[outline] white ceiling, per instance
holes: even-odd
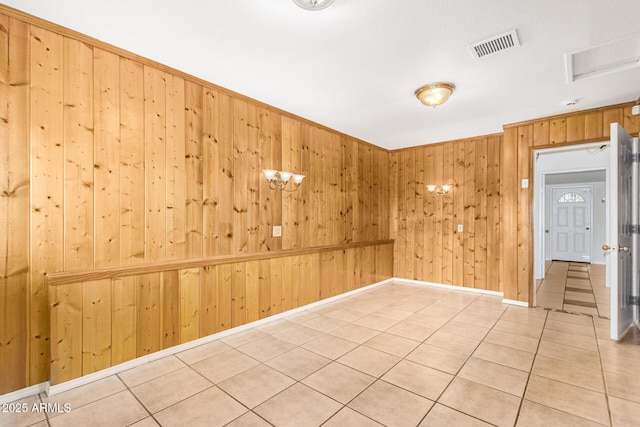
[[[565,75],[565,53],[640,32],[640,0],[338,0],[326,10],[311,12],[299,8],[290,0],[122,0],[97,1],[77,0],[0,0],[12,7],[88,35],[379,146],[392,149],[500,132],[502,125],[571,111],[636,100],[640,95],[640,67],[568,84]],[[476,60],[470,55],[467,45],[516,28],[522,47]],[[452,81],[458,88],[447,103],[435,109],[423,106],[412,94],[417,87],[433,81]],[[577,106],[566,107],[562,101],[579,99]]]

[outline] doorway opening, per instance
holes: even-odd
[[[538,150],[534,151],[534,283],[533,302],[535,306],[610,318],[610,293],[607,287],[606,265],[608,253],[600,248],[608,241],[609,214],[607,204],[610,156],[608,143],[593,143]]]

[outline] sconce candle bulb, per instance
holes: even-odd
[[[452,187],[450,184],[436,185],[428,184],[430,185],[426,185],[426,187],[430,195],[434,196],[446,196],[450,191]]]
[[[300,185],[305,177],[304,175],[296,174],[289,172],[284,171],[268,170],[263,170],[263,173],[266,179],[269,184],[269,188],[273,190],[278,189],[284,191],[292,192],[297,190]],[[293,180],[295,187],[292,189],[287,188],[287,184],[293,177]]]

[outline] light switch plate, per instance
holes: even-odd
[[[282,235],[282,227],[280,226],[273,226],[273,234],[272,232],[273,237],[281,237]]]
[[[463,224],[458,224],[457,228],[457,232],[459,233],[463,232]]]
[[[521,184],[521,188],[524,189],[529,188],[529,180],[525,178],[526,179],[522,179]]]

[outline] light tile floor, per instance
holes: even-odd
[[[640,371],[640,334],[630,334],[627,341],[618,343],[608,340],[608,320],[590,316],[504,305],[499,297],[413,285],[390,283],[331,303],[307,310],[48,398],[44,394],[15,403],[50,403],[69,404],[70,413],[0,413],[0,426],[219,426],[495,426],[637,426],[640,419],[640,382],[630,380],[630,372]]]
[[[603,265],[557,261],[553,261],[546,264],[545,279],[538,283],[536,303],[538,307],[553,309],[574,313],[588,314],[606,318],[610,318],[610,289],[606,287],[605,266]]]

